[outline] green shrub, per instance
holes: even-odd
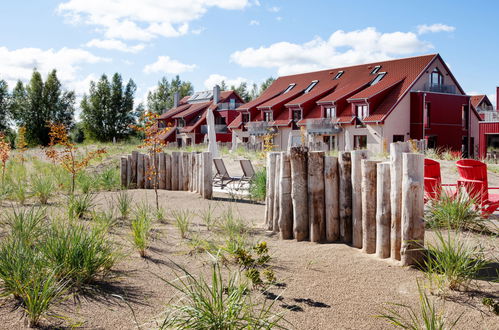
[[[103,190],[110,191],[116,190],[120,188],[120,175],[119,168],[111,167],[110,167],[106,169],[99,175],[99,180],[100,186]]]
[[[149,248],[151,234],[152,222],[148,212],[142,208],[139,208],[136,212],[135,216],[132,220],[131,224],[133,243],[139,253],[141,257],[146,257],[147,253],[146,253],[148,246]]]
[[[107,211],[92,212],[92,221],[94,222],[96,230],[102,230],[103,232],[107,232],[113,227],[117,224],[117,220],[115,216],[114,209],[112,208]]]
[[[37,207],[32,207],[25,209],[18,209],[14,208],[11,213],[7,213],[5,222],[10,230],[10,235],[15,239],[26,243],[29,245],[34,244],[42,235],[44,231],[44,227],[41,225],[45,222],[46,214],[45,209]]]
[[[262,201],[265,200],[266,194],[266,172],[265,168],[260,170],[256,171],[255,175],[251,181],[250,182],[249,188],[249,192],[251,199],[258,201]]]
[[[34,196],[38,198],[39,202],[44,205],[48,203],[49,198],[53,195],[55,188],[54,184],[51,177],[41,174],[36,175],[31,175],[31,189]]]
[[[132,198],[128,193],[126,190],[123,190],[119,191],[117,196],[115,205],[116,204],[121,216],[121,218],[126,219],[127,219],[130,213],[131,209]]]
[[[79,219],[85,216],[94,206],[94,195],[90,192],[85,194],[79,195],[73,194],[68,197],[68,214],[70,219]]]
[[[175,225],[180,232],[181,239],[182,238],[186,238],[189,231],[190,224],[192,217],[192,213],[188,210],[174,210],[173,209],[172,214],[175,220]]]
[[[208,207],[199,212],[199,217],[202,219],[206,226],[207,230],[211,230],[213,227],[213,226],[217,219],[214,215],[214,208],[213,208],[210,203]]]
[[[98,183],[94,177],[93,177],[88,173],[84,171],[83,171],[79,173],[78,174],[76,178],[76,184],[77,186],[83,194],[87,194],[95,190],[98,185]]]

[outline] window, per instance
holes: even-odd
[[[424,128],[430,128],[431,116],[431,104],[427,102],[424,111]]]
[[[328,107],[326,108],[325,109],[325,117],[328,118],[335,118],[336,116],[336,107]]]
[[[356,105],[356,114],[357,118],[361,120],[365,119],[368,115],[368,106],[366,105]]]
[[[463,129],[468,129],[469,111],[468,106],[466,105],[464,105],[462,109],[462,125]]]
[[[380,71],[381,66],[380,65],[376,65],[378,66],[375,66],[371,72],[371,74],[375,74],[378,73],[379,69]]]
[[[176,126],[180,127],[184,127],[185,125],[185,120],[183,118],[179,118],[181,119],[178,119],[178,125]]]
[[[343,75],[344,71],[339,71],[336,75],[334,79],[337,80],[338,79]]]
[[[366,149],[367,147],[367,135],[354,135],[354,149]]]
[[[242,143],[248,143],[249,141],[249,137],[242,137]]]
[[[334,135],[324,135],[323,137],[323,141],[326,145],[328,148],[328,150],[334,150],[336,147],[335,140],[336,140]]]
[[[235,109],[236,105],[235,99],[230,99],[229,109],[231,110]]]
[[[302,118],[302,111],[300,110],[292,110],[292,127],[295,131],[296,130],[300,128],[297,126],[297,122],[301,120]]]
[[[393,135],[393,142],[404,142],[405,137],[403,136],[405,135]]]
[[[371,83],[371,85],[375,85],[376,84],[383,79],[386,74],[386,72],[381,72],[383,73],[379,73],[376,77]]]
[[[242,116],[242,123],[245,124],[249,122],[250,120],[250,114],[248,113],[243,113]]]
[[[430,86],[439,86],[443,85],[443,76],[438,68],[435,68],[430,75]]]
[[[314,82],[313,80],[309,86],[308,86],[304,92],[304,93],[308,93],[315,87],[318,82],[318,80],[314,80]]]
[[[284,94],[288,92],[293,89],[296,84],[294,83],[293,83],[289,85],[283,93]]]
[[[273,121],[272,116],[273,118],[272,113],[273,112],[268,111],[266,112],[264,112],[264,121],[268,122]]]

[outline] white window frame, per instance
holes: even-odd
[[[292,83],[288,85],[288,86],[283,93],[283,94],[287,93],[293,89],[296,85],[295,83]]]
[[[325,107],[325,118],[336,118],[337,114],[336,113],[336,107],[334,106],[328,106],[330,107]]]
[[[334,80],[336,80],[340,78],[341,78],[342,74],[343,76],[344,71],[339,71],[334,78]]]
[[[381,68],[381,65],[376,65],[371,72],[372,75],[373,73],[373,75],[378,73]]]
[[[386,76],[386,72],[379,72],[375,78],[373,80],[370,85],[374,85],[378,83]]]
[[[317,85],[318,81],[319,80],[313,80],[310,84],[305,90],[304,92],[305,94],[308,93]]]
[[[361,120],[363,120],[368,117],[369,113],[369,108],[367,104],[360,104],[355,106],[356,116]]]
[[[273,115],[272,111],[264,111],[264,120],[265,122],[269,122],[273,121]]]

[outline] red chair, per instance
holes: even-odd
[[[474,198],[480,205],[482,209],[482,215],[487,216],[493,213],[499,206],[499,194],[489,194],[488,189],[499,189],[499,187],[489,187],[487,177],[487,167],[485,163],[476,160],[464,159],[456,162],[457,167],[460,178],[458,181],[458,187],[463,187],[470,197]]]
[[[439,199],[442,192],[442,186],[457,186],[454,184],[442,184],[441,179],[441,174],[440,163],[434,160],[425,158],[424,163],[424,184],[425,198],[425,202],[431,199]]]

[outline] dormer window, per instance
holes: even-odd
[[[379,72],[375,79],[371,82],[371,85],[375,85],[376,84],[383,79],[386,74],[386,72],[381,72],[380,74]]]
[[[273,121],[273,116],[271,111],[268,111],[264,112],[264,120],[265,122],[269,122]]]
[[[381,67],[382,66],[378,65],[376,66],[375,66],[371,72],[372,75],[377,74]]]
[[[336,116],[336,107],[329,107],[325,108],[325,118],[335,118]]]
[[[318,82],[318,80],[314,80],[314,82],[313,80],[309,86],[308,86],[304,92],[305,94],[310,92],[316,85]]]
[[[442,86],[443,84],[443,76],[438,68],[435,68],[430,75],[430,86]]]
[[[290,84],[289,85],[283,93],[284,94],[288,92],[294,88],[296,84],[294,83]]]
[[[356,105],[356,116],[361,120],[363,120],[368,117],[368,106],[366,105]]]
[[[230,102],[229,104],[229,108],[230,110],[234,110],[236,107],[236,100],[234,99],[230,99],[229,102]]]
[[[242,123],[245,124],[249,122],[250,120],[250,114],[248,113],[242,113]]]
[[[177,126],[180,127],[180,128],[185,126],[185,120],[184,118],[180,118],[179,117]]]
[[[334,78],[334,80],[337,80],[338,79],[343,75],[344,71],[339,71]]]

